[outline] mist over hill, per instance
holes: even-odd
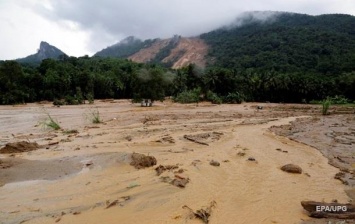
[[[209,47],[209,52],[207,56],[210,60],[210,65],[225,67],[239,70],[262,71],[293,72],[312,72],[326,74],[333,74],[345,72],[349,72],[355,70],[355,32],[355,17],[348,15],[334,14],[330,15],[312,16],[301,14],[292,13],[268,12],[259,12],[255,13],[247,13],[228,26],[200,35],[201,39],[204,40]]]
[[[178,35],[165,39],[160,38],[143,40],[132,36],[126,38],[94,54],[93,57],[116,58],[126,58],[141,63],[156,63],[177,69],[193,63],[202,68],[213,66],[236,69],[242,71],[308,72],[326,74],[331,74],[354,71],[355,67],[355,32],[355,17],[350,15],[334,14],[315,16],[285,12],[257,11],[243,13],[232,22],[216,30],[193,37],[182,37]],[[41,41],[40,47],[37,53],[17,60],[22,63],[40,63],[43,59],[52,58],[56,59],[65,53],[53,46]]]

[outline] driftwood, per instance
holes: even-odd
[[[302,201],[301,203],[302,207],[310,213],[309,216],[315,218],[328,218],[347,219],[355,219],[355,205],[351,204],[331,203],[327,203],[311,201]]]
[[[209,146],[209,144],[205,142],[200,141],[194,138],[187,135],[184,135],[183,137],[188,140],[196,143],[204,145]]]

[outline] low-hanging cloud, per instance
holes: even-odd
[[[61,48],[80,50],[85,46],[85,53],[89,52],[94,53],[127,37],[132,35],[142,39],[153,38],[164,38],[171,37],[175,34],[186,36],[195,36],[222,26],[230,24],[242,13],[248,11],[284,11],[316,15],[330,13],[342,13],[355,15],[355,7],[354,0],[269,0],[251,0],[247,1],[237,0],[131,0],[102,0],[98,1],[78,0],[5,0],[0,2],[0,15],[12,15],[11,17],[5,18],[0,23],[5,27],[4,34],[14,32],[5,40],[9,43],[5,46],[12,46],[8,44],[16,37],[34,37],[33,42],[41,38],[48,38]],[[27,34],[22,29],[23,23],[12,25],[11,21],[25,21],[32,25]],[[20,15],[19,6],[24,10],[30,10],[35,14],[31,18]],[[50,24],[56,28],[50,33],[46,31],[50,28]],[[75,34],[80,32],[80,36],[75,39]],[[9,11],[10,5],[17,5]],[[12,26],[18,26],[16,33]],[[66,51],[70,56],[73,52]],[[38,17],[43,18],[40,23]],[[35,46],[39,43],[30,43]],[[32,18],[37,18],[36,23]],[[42,24],[47,24],[45,29]],[[258,16],[266,16],[262,14]]]
[[[143,39],[160,37],[163,38],[170,37],[175,34],[186,36],[193,36],[201,33],[206,32],[229,23],[241,13],[247,11],[265,10],[280,11],[288,11],[314,14],[331,13],[355,13],[353,4],[353,0],[343,0],[341,5],[338,0],[272,0],[268,1],[262,0],[252,0],[248,1],[234,0],[223,0],[219,1],[211,0],[133,0],[128,1],[124,0],[104,0],[92,2],[85,0],[52,0],[47,2],[47,6],[38,5],[37,10],[44,16],[53,20],[67,20],[75,22],[83,29],[88,31],[91,36],[91,50],[98,50],[108,44],[112,44],[117,41],[127,36],[133,35]]]

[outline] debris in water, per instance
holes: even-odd
[[[193,214],[195,218],[199,218],[200,219],[206,224],[210,223],[209,222],[209,217],[210,217],[212,212],[212,208],[214,208],[215,207],[217,203],[214,201],[213,200],[207,208],[202,208],[198,210],[195,212],[190,208],[188,206],[184,205],[183,208],[185,208],[189,209],[192,214]]]
[[[168,170],[169,171],[180,168],[176,165],[170,165],[162,166],[164,165],[160,165],[156,168],[155,169],[156,171],[158,176],[164,172]]]
[[[132,158],[132,162],[129,164],[131,165],[138,169],[149,167],[156,165],[157,161],[155,157],[151,156],[147,156],[143,154],[137,153],[133,153],[131,157]]]
[[[2,148],[0,150],[0,154],[4,154],[19,153],[32,151],[36,150],[41,147],[36,142],[32,142],[20,141],[21,142],[8,143]]]
[[[218,161],[212,160],[210,161],[210,165],[215,166],[220,166],[220,163]]]
[[[292,164],[288,164],[281,167],[281,169],[282,171],[290,173],[301,174],[302,172],[302,168],[297,165]]]

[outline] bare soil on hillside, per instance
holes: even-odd
[[[163,63],[168,63],[172,64],[172,68],[176,69],[181,68],[190,64],[194,64],[200,67],[205,67],[206,63],[205,56],[207,55],[208,47],[206,43],[202,39],[196,38],[188,38],[180,37],[177,45],[171,51],[169,55],[162,60]],[[145,63],[155,58],[154,57],[158,54],[160,50],[167,46],[171,40],[171,38],[168,39],[158,40],[151,46],[147,48],[142,49],[128,58],[136,62]]]
[[[31,151],[15,152],[0,155],[0,223],[174,223],[325,223],[331,220],[318,220],[310,218],[299,202],[306,200],[330,202],[336,199],[340,203],[350,203],[355,197],[353,185],[349,178],[348,186],[334,176],[343,170],[348,176],[354,172],[353,130],[355,123],[352,109],[332,108],[330,116],[320,116],[320,106],[259,103],[245,103],[238,105],[215,105],[204,103],[183,105],[173,103],[167,100],[162,103],[158,102],[152,107],[142,107],[127,100],[96,101],[94,105],[85,105],[53,107],[50,103],[0,107],[0,149],[9,143],[24,142],[37,143],[39,147]],[[47,113],[58,121],[63,130],[53,131],[40,126]],[[93,109],[99,110],[103,123],[93,125],[87,117]],[[295,164],[303,170],[301,174],[286,173],[280,168],[287,164]],[[143,162],[136,161],[138,155]],[[341,221],[332,219],[333,224]]]

